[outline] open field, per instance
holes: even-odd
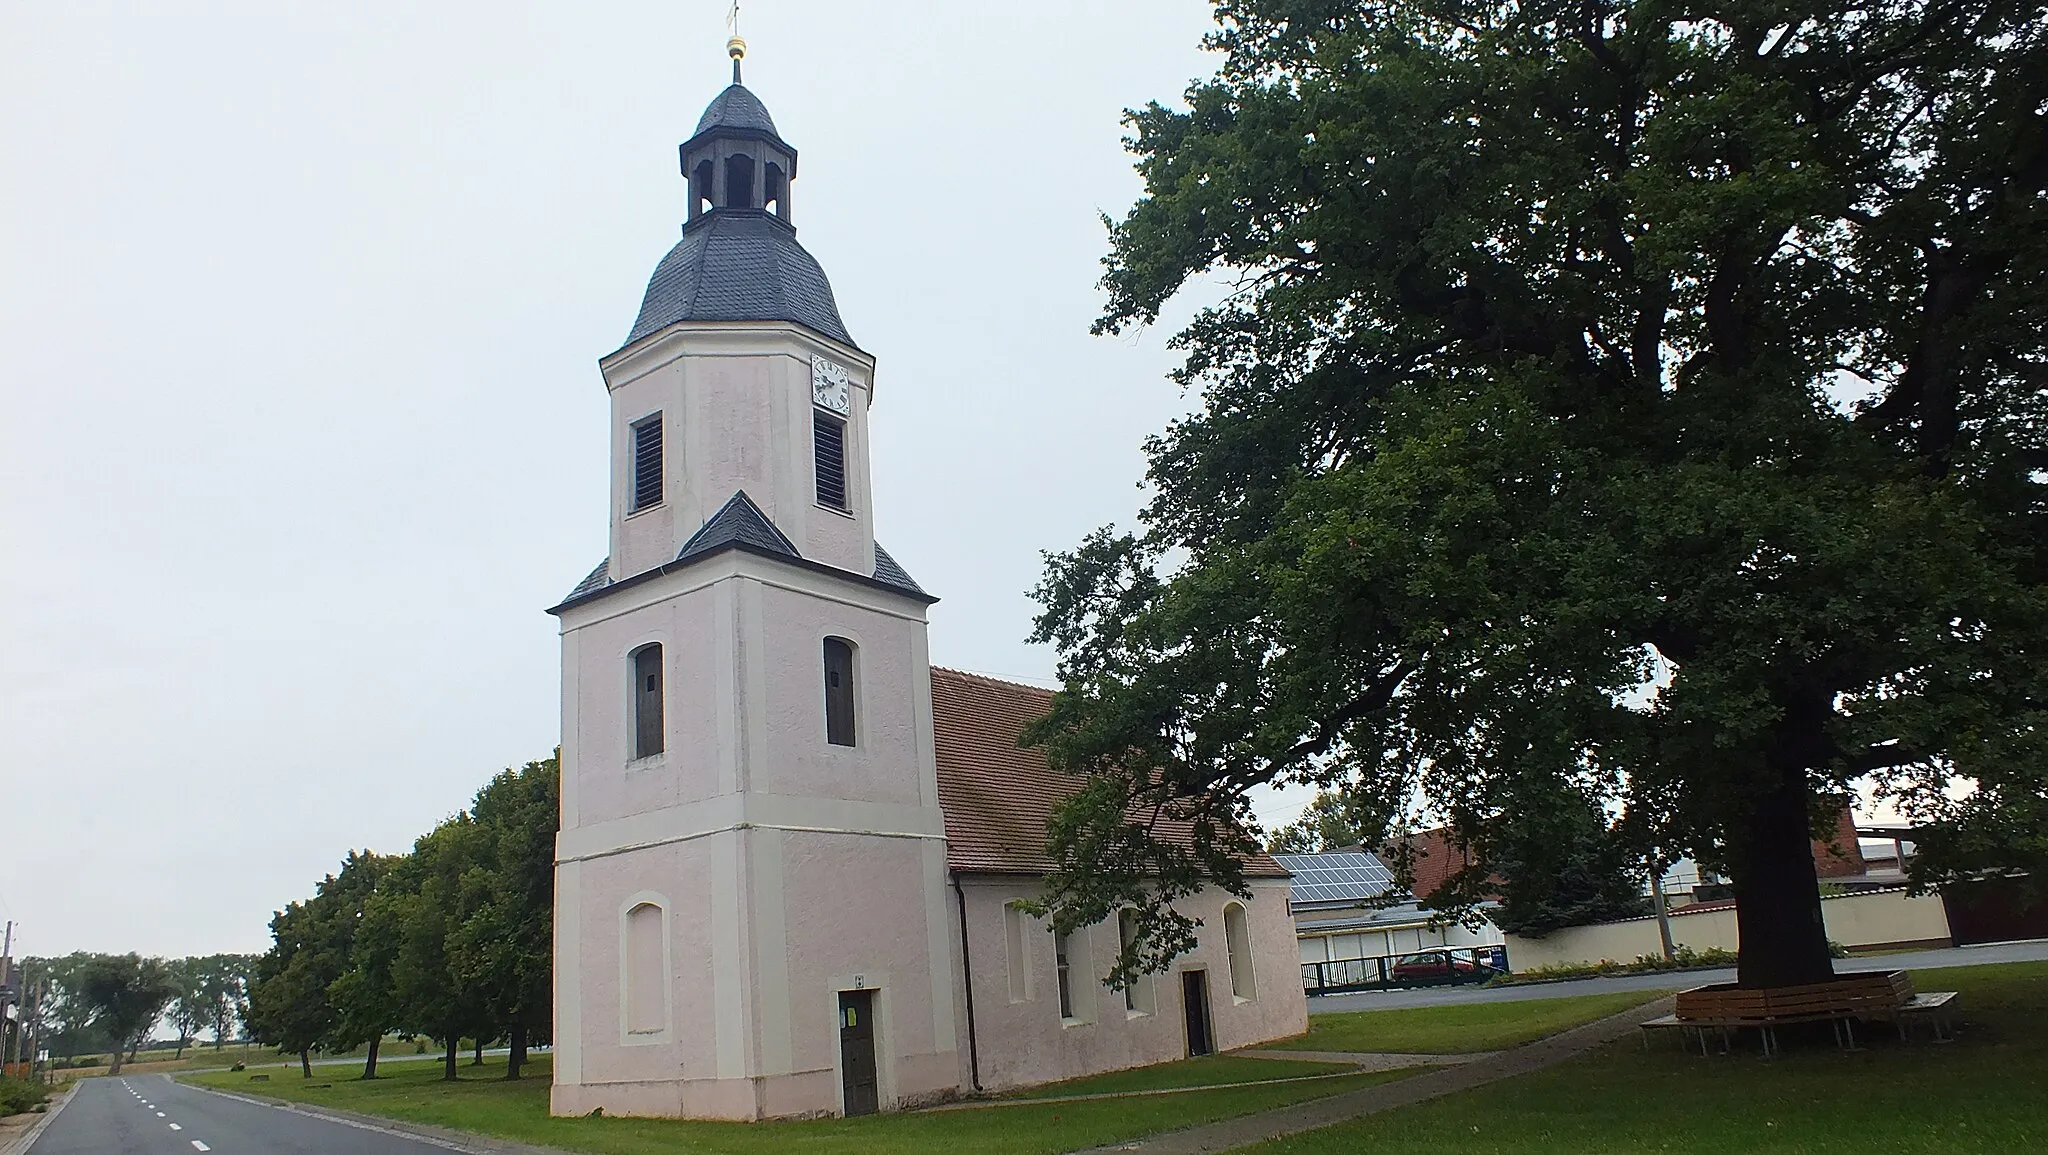
[[[1473,1003],[1432,1007],[1311,1014],[1309,1033],[1265,1048],[1333,1052],[1385,1052],[1407,1054],[1453,1054],[1495,1050],[1522,1044],[1622,1011],[1658,997],[1655,992],[1630,991],[1552,999]]]
[[[274,1074],[269,1082],[251,1084],[246,1073],[214,1072],[184,1076],[193,1085],[286,1099],[600,1155],[742,1155],[799,1150],[808,1155],[1043,1155],[1129,1140],[1161,1131],[1248,1114],[1398,1078],[1408,1072],[1385,1072],[1269,1086],[1231,1088],[1135,1098],[993,1107],[984,1109],[753,1124],[619,1118],[553,1118],[546,1114],[550,1062],[542,1055],[528,1069],[529,1076],[514,1084],[502,1081],[503,1058],[489,1059],[484,1067],[463,1067],[457,1084],[440,1083],[438,1064],[409,1060],[391,1065],[387,1076],[366,1084],[333,1067],[311,1079]]]
[[[1675,1038],[1660,1040],[1648,1054],[1633,1037],[1544,1071],[1248,1149],[1258,1155],[1331,1155],[1457,1148],[1534,1155],[1602,1155],[1648,1151],[1700,1155],[1727,1152],[1835,1155],[2008,1154],[2048,1149],[2048,963],[2018,963],[1913,972],[1916,989],[1961,991],[1963,1032],[1955,1043],[1928,1043],[1924,1029],[1910,1045],[1876,1030],[1867,1050],[1843,1055],[1832,1046],[1827,1031],[1767,1062],[1750,1042],[1735,1056],[1682,1054]]]

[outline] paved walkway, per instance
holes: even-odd
[[[1447,987],[1323,996],[1309,999],[1310,1013],[1388,1009],[1470,1003],[1538,1000],[1588,994],[1643,991],[1646,998],[1655,992],[1735,980],[1734,968],[1617,976],[1493,988]],[[1855,957],[1836,961],[1837,973],[1978,965],[2008,962],[2048,960],[2048,940],[2028,941]]]
[[[1273,1110],[1074,1154],[1079,1155],[1108,1155],[1134,1152],[1143,1155],[1205,1155],[1336,1124],[1354,1118],[1420,1102],[1546,1068],[1633,1033],[1643,1020],[1671,1011],[1672,999],[1666,997],[1538,1041],[1409,1078]]]

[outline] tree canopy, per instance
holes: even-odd
[[[339,873],[320,882],[313,897],[277,913],[272,922],[274,946],[260,961],[251,998],[252,1022],[259,1040],[299,1055],[309,1076],[311,1050],[368,1047],[362,1077],[375,1078],[380,1040],[391,1031],[441,1042],[445,1077],[454,1079],[460,1040],[509,1038],[513,1053],[506,1077],[518,1079],[528,1045],[551,1039],[553,855],[558,818],[559,755],[498,774],[476,794],[471,808],[458,812],[418,839],[407,855],[350,854]]]
[[[1112,231],[1101,332],[1147,324],[1191,280],[1222,274],[1235,288],[1175,337],[1201,409],[1149,442],[1151,498],[1135,532],[1100,531],[1048,562],[1035,638],[1059,647],[1064,688],[1035,734],[1056,764],[1091,780],[1054,821],[1047,904],[1068,924],[1137,906],[1154,963],[1190,941],[1171,900],[1203,884],[1242,887],[1237,857],[1253,849],[1244,792],[1265,781],[1318,783],[1381,826],[1424,807],[1469,832],[1514,822],[1518,798],[1590,796],[1641,859],[1692,856],[1732,877],[1746,985],[1784,985],[1831,974],[1807,838],[1860,786],[1922,824],[1920,879],[2043,861],[2048,791],[2043,744],[2044,403],[2048,341],[2048,14],[2039,3],[1970,0],[1821,6],[1727,3],[1234,0],[1218,5],[1218,74],[1189,88],[1183,109],[1152,104],[1128,115],[1145,193]],[[1196,821],[1192,846],[1152,840],[1147,816],[1164,807]]]

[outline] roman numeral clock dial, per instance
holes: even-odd
[[[819,407],[841,415],[850,414],[850,377],[846,368],[826,358],[821,356],[812,358],[814,403]]]

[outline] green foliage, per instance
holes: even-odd
[[[1364,827],[1347,814],[1344,795],[1320,789],[1298,820],[1273,832],[1266,842],[1268,853],[1309,854],[1324,853],[1351,846],[1360,846],[1378,842],[1381,831]]]
[[[392,859],[366,851],[350,851],[339,872],[320,881],[313,896],[277,912],[271,921],[274,947],[257,961],[249,992],[249,1027],[256,1040],[300,1056],[332,1042],[343,1021],[329,990],[348,968],[356,933],[379,881],[392,869]]]
[[[1222,273],[1238,288],[1175,338],[1203,407],[1149,443],[1151,499],[1137,533],[1098,532],[1048,563],[1034,639],[1058,646],[1064,689],[1035,735],[1056,765],[1091,778],[1054,821],[1046,906],[1067,926],[1138,908],[1156,966],[1189,939],[1168,903],[1204,884],[1239,889],[1249,788],[1274,781],[1323,785],[1370,829],[1428,809],[1470,834],[1556,817],[1524,806],[1528,783],[1564,780],[1621,816],[1617,835],[1639,860],[1692,856],[1735,880],[1746,984],[1802,982],[1829,970],[1806,839],[1859,783],[1924,823],[1922,881],[1993,865],[2039,865],[2048,846],[2048,679],[2043,676],[2048,332],[2048,149],[2042,145],[2048,21],[2040,3],[1893,4],[1795,11],[1726,4],[1685,12],[1639,1],[1475,7],[1444,1],[1243,0],[1218,6],[1219,73],[1189,89],[1184,111],[1152,104],[1129,115],[1145,195],[1113,230],[1102,332],[1147,323],[1190,280]],[[1151,836],[1161,813],[1192,823],[1193,842]]]
[[[92,955],[75,975],[75,999],[90,1014],[93,1025],[113,1042],[109,1073],[119,1074],[125,1051],[141,1042],[177,994],[169,966],[162,959],[144,958],[132,953],[124,955]]]
[[[0,1075],[0,1117],[22,1113],[36,1109],[46,1102],[49,1096],[48,1088],[41,1083]]]
[[[1491,896],[1499,901],[1486,915],[1504,933],[1537,938],[1559,929],[1652,914],[1652,904],[1643,896],[1644,874],[1639,861],[1608,826],[1599,801],[1578,791],[1570,783],[1531,774],[1513,784],[1510,804],[1481,830],[1473,848],[1478,866],[1453,877],[1449,886],[1428,899],[1455,909]]]
[[[559,754],[498,775],[477,793],[472,808],[458,813],[419,839],[410,853],[396,857],[354,852],[307,902],[292,904],[273,918],[274,947],[258,961],[250,1001],[251,1024],[261,1041],[304,1056],[314,1049],[345,1051],[367,1045],[364,1077],[375,1075],[381,1039],[394,1032],[436,1040],[444,1046],[446,1078],[454,1078],[454,1054],[460,1040],[510,1036],[515,1057],[509,1077],[515,1078],[527,1044],[547,1042],[551,1032],[554,837],[558,826]]]
[[[463,879],[462,922],[450,933],[450,963],[463,985],[482,992],[482,1013],[487,1022],[507,1029],[513,1043],[508,1078],[517,1078],[529,1043],[546,1043],[551,1036],[554,850],[559,821],[559,755],[499,774],[478,793],[471,813],[477,829],[471,847],[475,862]]]
[[[1507,986],[1561,980],[1735,966],[1738,962],[1737,952],[1718,947],[1696,950],[1681,944],[1675,948],[1671,960],[1658,955],[1644,954],[1626,962],[1605,959],[1583,963],[1555,964],[1521,971],[1489,981],[1488,986]]]

